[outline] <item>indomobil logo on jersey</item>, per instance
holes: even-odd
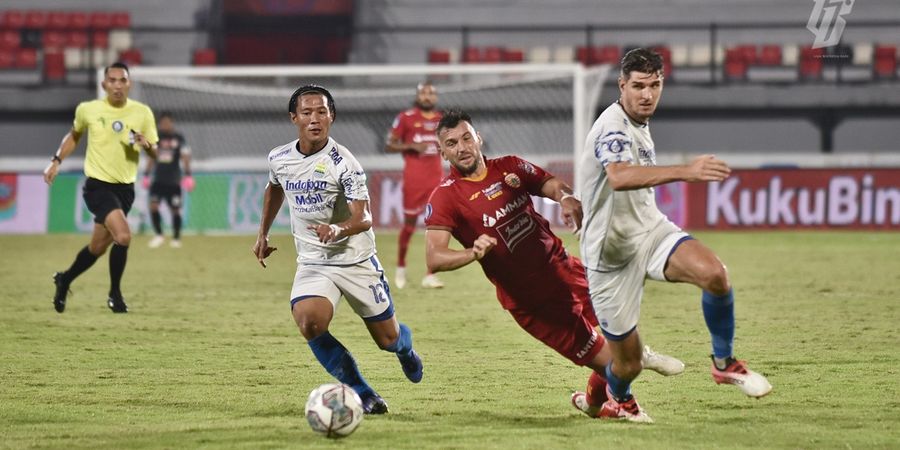
[[[502,183],[498,181],[492,184],[488,187],[481,190],[490,201],[502,194]]]

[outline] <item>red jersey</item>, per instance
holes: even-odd
[[[410,150],[403,151],[404,164],[403,181],[404,209],[407,214],[417,214],[421,212],[431,192],[440,182],[443,176],[442,160],[439,151],[438,138],[435,133],[443,114],[439,111],[434,109],[431,113],[425,113],[417,107],[413,107],[397,115],[394,121],[390,132],[391,136],[406,144],[426,142],[430,144],[428,150],[422,153]]]
[[[434,191],[426,208],[426,224],[428,228],[449,230],[456,240],[469,249],[479,235],[484,234],[497,238],[498,244],[479,261],[485,274],[497,288],[498,297],[505,310],[560,296],[560,288],[569,289],[563,281],[568,278],[571,263],[561,241],[551,230],[548,221],[536,212],[532,204],[531,195],[540,195],[541,186],[552,176],[541,168],[515,156],[507,156],[495,159],[486,159],[487,173],[482,180],[462,178],[455,171]]]

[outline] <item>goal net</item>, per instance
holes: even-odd
[[[156,114],[166,111],[173,113],[177,130],[184,134],[192,150],[194,169],[200,173],[224,173],[266,180],[258,174],[267,170],[265,157],[270,149],[297,138],[297,130],[289,119],[287,104],[291,94],[299,86],[313,83],[329,88],[334,97],[338,115],[330,134],[355,155],[369,174],[370,189],[396,191],[403,162],[401,156],[382,152],[394,116],[413,105],[418,83],[429,79],[437,88],[439,109],[458,107],[470,113],[485,142],[484,151],[488,157],[517,154],[547,168],[555,174],[571,182],[574,152],[579,151],[593,120],[608,66],[506,64],[502,65],[331,66],[293,67],[282,66],[218,67],[137,67],[132,69],[133,85],[130,96],[151,106]],[[373,214],[379,216],[379,198],[372,198]],[[394,225],[393,218],[380,224]]]

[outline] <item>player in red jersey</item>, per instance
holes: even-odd
[[[385,148],[386,153],[402,153],[404,160],[403,185],[402,189],[404,222],[399,237],[397,270],[395,274],[395,287],[402,289],[406,284],[406,257],[410,240],[415,230],[419,215],[423,212],[430,194],[443,178],[443,170],[435,130],[442,116],[436,105],[438,98],[436,88],[429,82],[423,82],[417,86],[416,100],[413,107],[397,115],[390,130]],[[422,280],[422,286],[428,288],[440,288],[444,285],[430,270]]]
[[[447,111],[437,128],[442,157],[450,162],[451,174],[433,193],[426,208],[426,258],[429,269],[435,272],[454,270],[478,260],[487,278],[495,285],[499,302],[524,330],[576,364],[590,367],[593,371],[589,379],[587,393],[572,399],[577,408],[596,418],[606,399],[605,366],[612,360],[603,336],[596,332],[597,321],[592,308],[583,265],[579,259],[568,254],[559,238],[553,233],[547,220],[534,210],[531,195],[549,198],[560,203],[566,225],[578,227],[581,221],[581,205],[567,184],[534,164],[514,156],[486,159],[481,152],[481,138],[472,125],[471,117],[461,111]],[[681,361],[646,350],[645,361],[646,367],[667,375],[680,373],[683,369]],[[449,249],[451,235],[464,246],[463,250]],[[635,402],[635,412],[631,420],[642,421]]]

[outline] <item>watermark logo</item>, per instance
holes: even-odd
[[[855,0],[814,0],[815,4],[807,24],[807,29],[814,34],[815,38],[812,48],[814,49],[833,46],[838,44],[840,40],[846,24],[844,17],[850,13]]]

